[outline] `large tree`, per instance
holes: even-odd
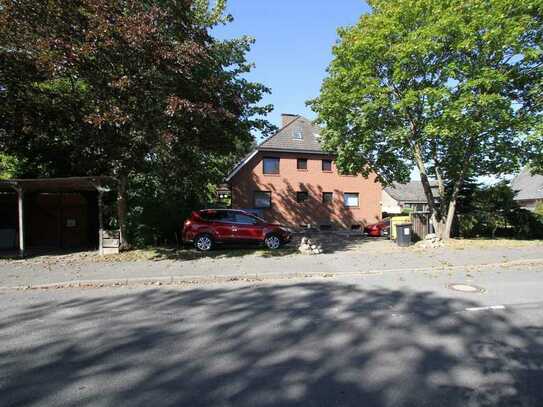
[[[467,177],[508,173],[517,168],[525,157],[525,142],[528,137],[533,137],[541,107],[535,86],[541,84],[542,68],[543,1],[535,0],[371,0],[372,13],[363,16],[354,27],[340,30],[340,40],[333,50],[334,58],[322,87],[321,96],[310,102],[324,128],[323,138],[328,149],[336,153],[339,167],[348,172],[376,172],[384,184],[394,181],[407,181],[414,166],[418,169],[430,207],[434,227],[441,237],[449,238],[457,198]],[[433,201],[431,177],[438,183],[439,203]]]
[[[212,9],[208,0],[78,0],[68,1],[0,0],[0,147],[18,158],[25,159],[28,175],[51,176],[98,174],[110,175],[119,179],[118,212],[123,237],[127,236],[125,229],[129,177],[147,171],[151,163],[166,163],[169,169],[161,172],[170,174],[169,183],[183,183],[184,179],[203,175],[206,167],[213,168],[212,160],[232,161],[253,141],[252,130],[266,130],[267,123],[259,118],[271,108],[257,104],[268,90],[263,86],[243,79],[252,66],[244,60],[252,39],[245,38],[219,42],[209,34],[213,25],[228,21],[223,15],[225,1],[217,1]],[[201,182],[211,181],[211,176]]]

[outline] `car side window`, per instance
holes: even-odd
[[[205,213],[202,217],[206,220],[214,222],[232,222],[234,221],[234,217],[232,212],[223,210],[218,210],[216,211],[209,211]]]
[[[216,220],[217,222],[221,222],[230,223],[235,221],[234,217],[234,213],[229,211],[218,211],[219,215],[217,219]]]
[[[257,219],[250,216],[239,213],[235,213],[234,215],[235,223],[249,225],[254,225],[258,223]]]

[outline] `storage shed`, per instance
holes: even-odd
[[[97,249],[104,253],[103,194],[115,190],[117,181],[111,177],[95,176],[97,177],[80,177],[37,179],[22,179],[0,180],[0,250],[18,250],[22,257],[27,250],[39,249],[56,250],[80,250]]]

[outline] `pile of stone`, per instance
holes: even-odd
[[[323,253],[322,245],[316,240],[312,238],[304,237],[302,237],[301,242],[298,249],[300,253],[314,255]]]
[[[429,249],[430,248],[437,248],[445,246],[444,245],[444,241],[439,238],[438,238],[436,234],[428,234],[424,239],[416,243],[415,246],[419,248]]]

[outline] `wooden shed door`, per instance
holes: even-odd
[[[62,247],[67,249],[85,247],[88,243],[88,237],[87,229],[88,225],[87,210],[87,203],[84,197],[79,194],[63,194],[62,199],[61,217],[62,243]]]

